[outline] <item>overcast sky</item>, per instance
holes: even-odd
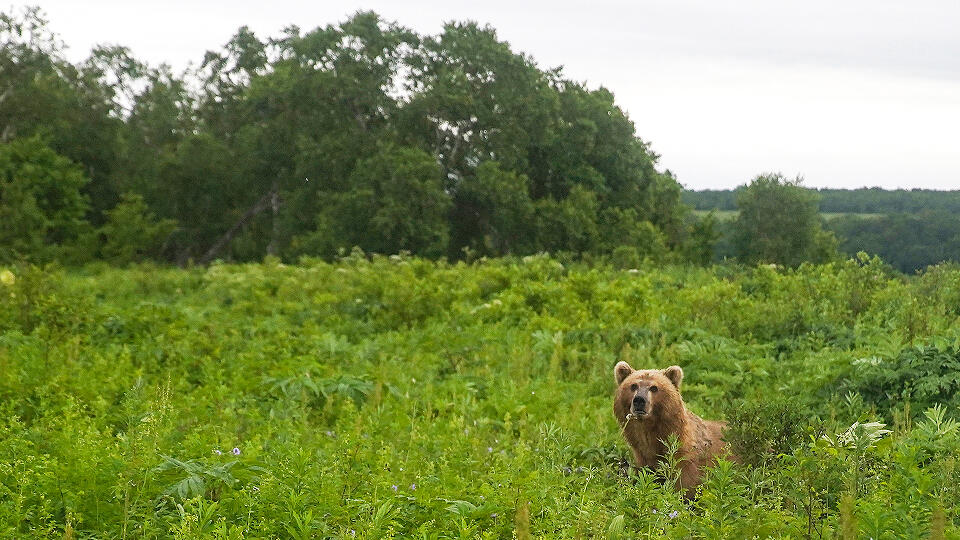
[[[469,19],[491,24],[514,49],[532,55],[542,68],[563,65],[566,77],[609,88],[636,124],[638,133],[685,186],[694,189],[734,187],[765,171],[804,176],[807,186],[960,189],[960,1],[956,0],[733,1],[663,0],[560,2],[406,0],[402,1],[170,0],[160,2],[89,0],[38,0],[75,61],[85,57],[95,43],[128,45],[140,59],[181,68],[226,42],[239,26],[248,25],[263,38],[293,23],[305,30],[341,21],[357,10],[368,9],[421,33],[438,33],[444,21]]]

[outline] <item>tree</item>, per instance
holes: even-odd
[[[339,248],[359,247],[365,251],[381,253],[394,253],[404,250],[429,256],[443,255],[449,234],[447,217],[451,206],[450,198],[443,189],[438,165],[430,155],[416,148],[402,147],[385,147],[372,157],[359,162],[349,180],[352,189],[341,192],[319,192],[320,208],[317,231],[298,240],[296,247],[302,250],[312,248],[320,251],[322,255],[330,256]]]
[[[694,264],[703,265],[709,265],[713,260],[717,242],[721,235],[717,228],[717,220],[713,211],[701,218],[697,219],[689,226],[688,235],[683,245],[683,251],[686,259]]]
[[[122,194],[120,202],[116,207],[106,212],[107,222],[97,230],[102,239],[100,250],[100,258],[116,264],[126,264],[143,261],[152,258],[159,258],[162,248],[176,226],[176,222],[168,219],[157,219],[151,212],[140,195],[132,193]]]
[[[632,249],[640,259],[649,258],[656,260],[660,259],[667,254],[666,238],[664,234],[649,221],[640,218],[639,213],[633,208],[610,207],[601,212],[600,219],[599,239],[593,251],[600,253],[608,253],[622,247],[627,247]]]
[[[595,247],[599,234],[597,223],[599,205],[595,193],[583,187],[578,186],[573,189],[568,197],[559,201],[552,198],[544,198],[535,203],[536,237],[540,250],[551,252],[567,251],[577,253],[589,252]]]
[[[534,207],[529,195],[529,181],[526,176],[502,170],[498,162],[488,161],[478,166],[472,175],[463,179],[454,198],[454,208],[451,223],[453,228],[450,252],[457,256],[464,246],[481,255],[499,256],[511,253],[528,253],[534,246],[535,240],[532,230]]]
[[[88,180],[77,165],[52,150],[37,137],[26,139],[17,139],[0,146],[0,261],[5,262],[21,259],[42,262],[58,259],[73,260],[81,254],[78,249],[80,241],[91,229],[85,218],[88,202],[82,191]]]
[[[114,98],[118,90],[102,77],[104,65],[119,65],[124,57],[121,49],[97,49],[89,61],[74,66],[62,56],[63,44],[50,29],[39,8],[28,7],[17,13],[0,13],[0,143],[39,135],[52,150],[79,165],[88,180],[83,189],[90,202],[88,219],[99,221],[99,213],[117,203],[116,192],[111,183],[122,119]]]
[[[240,180],[241,159],[232,152],[227,144],[206,133],[188,136],[171,152],[164,156],[159,166],[157,181],[144,195],[150,206],[160,217],[175,220],[180,227],[171,240],[170,248],[175,259],[181,263],[200,256],[229,229],[254,201],[263,195],[249,192]]]
[[[805,261],[822,262],[836,256],[834,239],[832,252],[830,248],[832,235],[822,230],[818,209],[818,195],[801,187],[802,179],[789,180],[778,174],[765,174],[757,177],[747,186],[738,189],[737,202],[739,213],[734,224],[735,229],[734,244],[737,256],[747,264],[774,263],[794,267]]]

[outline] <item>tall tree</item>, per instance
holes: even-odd
[[[76,67],[62,56],[63,44],[50,29],[38,7],[28,7],[19,12],[0,14],[0,142],[7,142],[16,137],[42,136],[52,149],[83,167],[85,175],[91,180],[83,188],[91,203],[90,219],[98,221],[101,212],[116,203],[117,194],[111,183],[119,130],[123,123],[113,101],[115,89],[101,78],[93,59]],[[96,50],[92,58],[107,54]]]
[[[765,174],[757,177],[748,185],[738,190],[737,196],[738,216],[734,225],[735,229],[734,246],[740,259],[750,264],[761,263],[774,263],[793,267],[805,261],[821,262],[835,255],[835,239],[821,227],[816,194],[801,187],[802,179],[789,180],[778,174]]]
[[[85,218],[89,202],[81,190],[89,181],[83,174],[81,168],[45,145],[37,136],[26,139],[16,139],[0,146],[0,261],[5,262],[22,259],[40,262],[47,262],[58,259],[67,262],[77,262],[84,254],[80,244],[90,233],[90,225]]]

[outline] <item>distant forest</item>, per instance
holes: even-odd
[[[888,190],[875,187],[848,190],[844,189],[810,189],[820,196],[819,207],[821,212],[827,213],[916,214],[928,211],[940,211],[960,213],[960,191],[946,191],[919,189],[905,190]],[[684,191],[682,198],[683,202],[697,210],[736,210],[736,190],[703,190],[701,191]]]
[[[876,255],[902,272],[911,273],[945,261],[960,262],[960,191],[912,190],[885,190],[878,188],[862,188],[853,190],[831,189],[808,189],[811,193],[819,196],[819,211],[830,216],[823,219],[823,227],[837,236],[839,250],[845,255],[852,256],[861,251]],[[737,190],[706,190],[702,191],[685,191],[682,196],[684,203],[700,211],[737,211]],[[735,256],[734,250],[727,239],[732,235],[733,222],[720,220],[720,240],[715,254],[718,259]]]

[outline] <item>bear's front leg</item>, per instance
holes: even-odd
[[[685,498],[692,499],[696,493],[696,487],[700,484],[701,474],[700,468],[694,460],[688,459],[682,460],[680,466],[681,472],[677,488],[685,491]]]
[[[648,456],[641,452],[637,448],[633,447],[631,449],[634,456],[635,466],[638,468],[645,468],[653,470],[655,468],[657,461],[655,456]]]

